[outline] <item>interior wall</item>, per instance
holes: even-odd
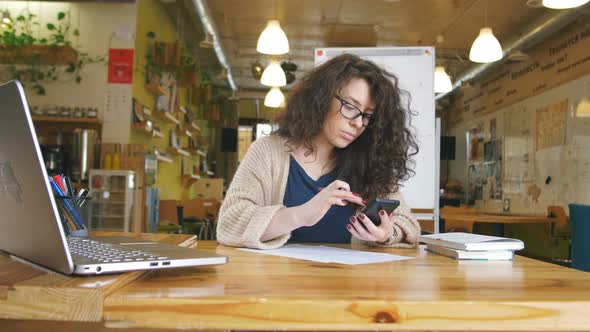
[[[13,18],[27,11],[38,16],[40,26],[44,27],[48,23],[57,23],[57,12],[70,12],[71,31],[79,28],[80,36],[71,38],[75,44],[79,44],[82,51],[87,52],[92,56],[108,56],[108,48],[112,46],[133,48],[133,41],[113,40],[112,36],[117,31],[135,31],[136,5],[132,3],[103,3],[28,1],[4,1],[3,6],[8,9]],[[27,96],[29,103],[33,106],[45,107],[49,106],[82,107],[98,108],[99,117],[103,118],[108,87],[107,80],[107,64],[93,64],[85,67],[82,72],[82,81],[77,85],[73,78],[67,80],[63,79],[45,84],[46,95],[40,96],[27,87]],[[129,123],[126,109],[118,109],[119,116],[113,117],[121,119],[126,123],[119,122],[103,123],[102,141],[122,143],[128,139],[129,131]],[[47,29],[38,27],[38,36],[47,36]]]
[[[137,2],[137,18],[135,48],[135,76],[133,82],[133,97],[156,113],[156,96],[145,88],[145,75],[144,66],[146,62],[145,57],[151,50],[154,41],[165,42],[176,42],[179,38],[174,23],[164,11],[158,0],[143,0]],[[182,180],[181,166],[182,160],[189,165],[190,170],[195,164],[198,168],[199,156],[192,155],[189,157],[169,155],[173,163],[158,162],[158,169],[155,186],[161,189],[160,196],[162,200],[173,199],[177,200],[195,197],[193,186],[187,186]],[[150,152],[156,146],[160,151],[165,152],[169,146],[169,130],[175,130],[176,125],[151,116],[154,123],[166,137],[162,139],[153,138],[140,131],[132,130],[130,137],[130,144],[144,144]],[[179,88],[179,105],[191,111],[198,111],[195,106],[191,105],[187,97],[187,88]],[[155,33],[155,39],[151,39],[146,36],[150,31]],[[204,130],[208,130],[207,125],[203,126],[201,122],[197,121]],[[131,118],[131,108],[126,115],[126,117]],[[182,144],[186,144],[186,138],[183,138]]]
[[[449,133],[457,137],[457,160],[449,162],[449,178],[458,179],[467,185],[467,146],[466,135],[467,131],[480,123],[484,125],[484,132],[489,132],[490,119],[497,118],[497,135],[503,137],[504,144],[509,144],[506,139],[519,140],[512,143],[528,147],[530,166],[526,167],[528,175],[523,173],[521,183],[515,189],[505,175],[503,181],[504,197],[511,200],[510,212],[545,214],[547,205],[560,205],[565,207],[570,203],[590,204],[590,192],[587,188],[590,181],[590,149],[587,144],[590,139],[590,118],[576,116],[575,111],[579,101],[590,98],[590,74],[539,95],[530,98],[495,112],[464,123],[452,129]],[[537,111],[567,100],[565,136],[563,145],[537,150],[534,145],[535,136],[543,134],[536,131],[536,121]],[[522,113],[521,117],[529,127],[522,129],[531,131],[529,138],[510,137],[505,134],[504,125],[509,121],[513,121],[517,112]],[[502,212],[502,201],[486,200],[477,204],[481,209],[492,212]],[[536,202],[529,191],[530,186],[537,186],[541,191]],[[509,157],[504,148],[504,167],[510,167]],[[549,175],[551,179],[549,184],[544,183]]]

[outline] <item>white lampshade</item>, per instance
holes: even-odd
[[[499,42],[493,34],[492,29],[488,27],[485,27],[480,30],[480,34],[475,40],[472,45],[469,56],[469,59],[474,62],[483,63],[493,62],[499,60],[503,57],[503,53],[502,48]]]
[[[284,96],[279,87],[272,87],[269,91],[265,97],[264,104],[265,106],[273,108],[277,108],[281,106],[281,105],[284,101]]]
[[[435,93],[444,93],[448,92],[452,90],[452,85],[450,77],[448,75],[445,70],[443,66],[437,66],[435,70],[434,79],[434,89]]]
[[[548,8],[555,9],[565,9],[578,7],[583,5],[589,2],[590,0],[543,0],[542,2],[543,6]]]
[[[269,20],[266,27],[260,35],[257,44],[257,51],[264,54],[276,55],[288,53],[289,51],[289,46],[287,36],[281,28],[278,20]]]
[[[274,87],[281,86],[286,86],[286,77],[284,72],[279,63],[275,61],[271,61],[271,62],[265,69],[262,75],[261,80],[261,84],[268,86]]]

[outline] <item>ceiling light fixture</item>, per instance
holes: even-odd
[[[275,87],[286,86],[286,78],[285,74],[283,70],[277,61],[272,61],[266,68],[262,74],[261,80],[261,84],[268,86]]]
[[[566,9],[578,7],[583,5],[589,2],[590,0],[543,0],[542,2],[543,6],[548,8],[555,9]]]
[[[484,11],[484,28],[481,28],[480,33],[473,43],[470,50],[469,59],[474,62],[483,63],[488,63],[500,60],[503,56],[502,48],[499,42],[493,33],[491,27],[487,26],[487,3],[486,1]]]
[[[495,62],[501,59],[503,55],[502,48],[499,42],[493,34],[491,27],[485,27],[480,30],[479,35],[473,43],[470,50],[469,59],[474,62],[483,63]]]
[[[285,99],[284,96],[279,87],[272,87],[266,95],[265,97],[264,104],[265,106],[273,108],[277,108],[281,106]]]
[[[448,92],[452,90],[452,84],[451,80],[449,76],[446,72],[444,67],[442,66],[437,66],[435,70],[434,77],[434,89],[435,93],[444,93]]]
[[[259,37],[257,44],[257,51],[264,54],[276,55],[288,53],[289,51],[289,46],[287,36],[281,28],[280,24],[278,20],[269,20],[266,27],[262,32]]]

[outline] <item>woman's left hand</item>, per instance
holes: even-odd
[[[376,242],[385,242],[392,236],[394,231],[393,228],[394,221],[393,217],[388,215],[384,210],[379,211],[379,216],[381,220],[381,224],[377,227],[364,213],[360,213],[356,216],[350,217],[350,222],[347,226],[348,231],[355,237],[361,240]]]

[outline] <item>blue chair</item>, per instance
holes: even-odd
[[[590,272],[590,205],[569,204],[571,232],[571,251],[572,267],[579,270]]]

